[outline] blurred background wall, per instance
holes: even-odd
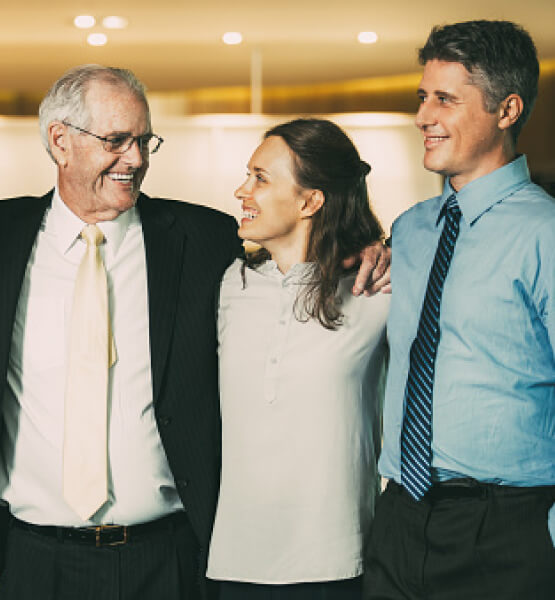
[[[148,195],[175,198],[214,207],[240,217],[240,203],[233,197],[233,192],[243,180],[250,155],[260,141],[264,131],[288,117],[283,115],[277,116],[223,114],[196,116],[159,116],[155,118],[155,129],[165,140],[161,150],[151,157],[150,166],[142,188]],[[351,113],[328,116],[349,133],[363,158],[373,166],[367,181],[372,205],[387,232],[398,214],[419,200],[435,195],[441,191],[441,178],[421,168],[419,159],[421,139],[414,125],[412,116],[392,113]],[[39,141],[37,118],[2,118],[0,123],[0,188],[3,197],[22,195],[42,195],[54,184],[56,175],[54,165]]]
[[[287,1],[271,4],[254,0],[189,2],[184,0],[131,1],[75,0],[23,0],[0,10],[0,197],[43,193],[56,181],[53,166],[40,144],[36,119],[39,102],[52,82],[71,66],[90,62],[131,68],[148,87],[155,129],[167,142],[153,159],[142,189],[153,195],[162,195],[210,205],[237,215],[238,209],[232,193],[242,179],[248,159],[265,129],[277,122],[299,115],[327,115],[346,128],[373,169],[368,179],[372,201],[386,228],[397,213],[440,190],[441,181],[421,168],[422,145],[412,119],[418,105],[415,91],[421,74],[415,55],[434,24],[481,18],[510,19],[523,25],[534,36],[541,64],[540,93],[532,118],[522,133],[518,149],[528,155],[533,178],[553,193],[555,189],[555,38],[553,31],[555,4],[550,0],[530,0],[526,3],[509,0],[466,0],[463,7],[431,0],[391,0],[385,4],[362,0],[343,0],[342,4],[319,0]],[[242,35],[240,43],[228,44],[223,40],[231,31]],[[76,16],[89,16],[89,27],[76,27]]]

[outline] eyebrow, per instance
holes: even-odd
[[[434,97],[442,96],[446,97],[452,100],[456,100],[459,97],[451,93],[441,90],[434,90],[431,95],[436,96]],[[417,91],[417,96],[423,95],[427,96],[430,95],[427,91],[421,88],[420,87]]]
[[[265,169],[261,167],[256,166],[252,166],[252,168],[249,167],[249,165],[247,165],[247,170],[258,173],[264,173],[269,174],[269,172]]]
[[[132,132],[128,131],[116,131],[118,130],[107,133],[105,137],[118,136],[132,136]],[[151,135],[151,131],[148,131],[143,133],[138,136],[133,136],[134,137],[142,137],[147,135]]]

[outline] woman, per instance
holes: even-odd
[[[210,551],[208,577],[222,581],[220,600],[266,598],[348,599],[361,597],[362,549],[378,486],[375,456],[380,443],[380,385],[385,353],[385,322],[389,301],[385,295],[355,298],[350,293],[354,278],[343,275],[342,260],[382,237],[381,227],[369,208],[365,178],[370,170],[344,132],[328,120],[300,119],[271,128],[249,161],[247,179],[236,192],[244,211],[238,235],[262,247],[244,261],[236,261],[227,271],[222,281],[218,319],[223,458],[220,494]]]

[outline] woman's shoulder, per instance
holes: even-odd
[[[223,276],[223,281],[227,280],[232,281],[238,278],[241,279],[241,273],[244,262],[243,258],[236,258],[226,270]]]
[[[234,295],[244,288],[243,275],[243,269],[244,261],[240,258],[236,258],[225,271],[222,278],[220,288],[220,296],[230,295]]]
[[[225,271],[222,279],[221,288],[221,294],[225,294],[235,296],[239,294],[244,298],[268,293],[276,287],[277,281],[275,263],[268,261],[254,267],[248,266],[242,258],[237,258]]]
[[[244,283],[265,277],[272,268],[275,263],[268,261],[253,267],[248,265],[243,258],[237,258],[226,270],[223,277],[223,281],[234,283],[240,280],[242,287]]]

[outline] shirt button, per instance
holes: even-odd
[[[272,357],[270,360],[270,363],[274,365],[277,363],[277,359],[276,357]]]
[[[185,479],[180,479],[175,483],[177,483],[177,487],[181,490],[184,490],[188,485],[188,481]]]
[[[279,320],[279,324],[281,325],[285,325],[286,324],[286,320],[282,318],[282,319]]]

